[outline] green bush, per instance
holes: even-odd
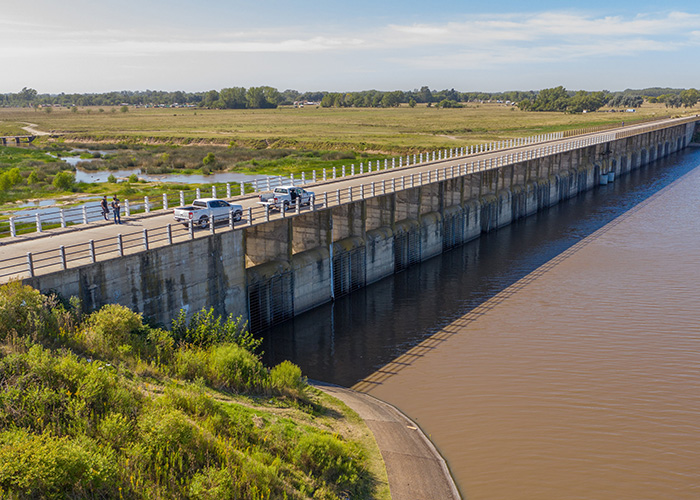
[[[113,485],[117,476],[117,465],[113,451],[109,448],[101,447],[94,441],[86,437],[74,439],[66,437],[54,437],[51,433],[33,434],[21,429],[15,429],[0,433],[0,484],[4,492],[10,493],[12,497],[61,499],[66,498],[96,498],[113,497],[118,494]]]
[[[0,341],[8,341],[13,342],[20,338],[30,338],[35,341],[45,341],[56,335],[58,329],[56,320],[51,309],[59,304],[53,299],[43,295],[38,291],[17,281],[13,281],[0,287]]]
[[[203,309],[193,314],[188,321],[186,311],[181,309],[177,317],[172,321],[171,332],[176,342],[190,344],[203,347],[223,343],[234,343],[253,353],[258,349],[263,339],[256,339],[246,328],[246,324],[240,316],[236,318],[231,314],[222,323],[222,315],[215,315],[213,307],[209,309]]]
[[[303,377],[301,370],[298,366],[286,360],[277,365],[270,370],[270,388],[276,394],[297,399],[305,399],[306,393],[308,386],[306,377]]]
[[[145,411],[139,423],[139,440],[128,452],[137,469],[141,469],[157,484],[171,490],[179,488],[178,481],[172,481],[179,476],[184,479],[192,476],[216,458],[216,444],[202,430],[181,411],[173,409],[152,408]]]
[[[175,352],[173,370],[178,377],[190,380],[204,379],[207,377],[208,365],[208,355],[206,351],[200,348],[183,346]]]
[[[100,363],[87,361],[69,353],[58,355],[35,344],[26,354],[14,354],[0,358],[0,382],[5,388],[0,394],[0,428],[13,425],[39,432],[50,431],[60,435],[86,433],[96,437],[100,419],[107,413],[119,413],[131,416],[140,403],[139,393],[129,390],[112,367]]]
[[[65,191],[68,191],[72,189],[75,183],[75,176],[72,172],[62,171],[56,174],[52,183],[53,186],[57,189]]]
[[[303,435],[297,444],[294,454],[296,460],[304,470],[341,490],[352,491],[356,494],[361,493],[353,490],[358,487],[363,488],[364,482],[361,480],[365,473],[362,455],[359,449],[350,443],[346,443],[336,436],[327,434],[319,434],[315,435]]]
[[[209,355],[209,380],[212,385],[218,388],[241,393],[250,392],[261,392],[267,384],[268,373],[258,358],[247,350],[235,344],[223,344],[210,347]]]
[[[138,335],[143,333],[144,327],[141,314],[136,313],[125,307],[117,304],[108,304],[89,316],[85,322],[82,339],[87,349],[96,354],[107,358],[120,357],[140,346]]]

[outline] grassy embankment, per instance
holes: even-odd
[[[327,109],[321,108],[258,110],[132,109],[124,113],[109,108],[103,112],[96,108],[82,108],[75,112],[54,108],[51,113],[27,109],[0,109],[0,130],[17,131],[28,123],[35,123],[38,129],[59,134],[58,138],[41,137],[31,146],[19,148],[23,151],[0,152],[0,175],[15,167],[22,178],[2,187],[0,204],[26,199],[69,196],[73,193],[139,195],[156,196],[165,191],[176,192],[184,187],[158,183],[79,185],[61,188],[52,185],[58,171],[69,167],[41,153],[67,154],[73,146],[111,150],[111,154],[90,163],[83,163],[80,168],[117,170],[137,167],[148,174],[232,172],[277,175],[306,172],[434,149],[464,146],[558,131],[635,121],[681,113],[658,105],[646,104],[635,113],[597,113],[577,114],[524,112],[512,107],[496,104],[469,104],[463,109],[441,109],[424,107]]]
[[[189,320],[175,320],[170,331],[145,325],[140,315],[115,304],[85,316],[76,302],[66,305],[15,282],[0,288],[0,485],[0,498],[195,498],[288,499],[389,498],[385,472],[372,435],[358,417],[341,404],[310,388],[296,365],[286,362],[268,370],[254,352],[259,344],[237,322],[214,317],[210,311],[202,311]]]

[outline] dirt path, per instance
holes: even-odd
[[[33,135],[40,136],[44,136],[53,135],[49,132],[40,131],[34,127],[38,127],[38,125],[36,124],[25,122],[27,126],[21,128],[29,133]]]

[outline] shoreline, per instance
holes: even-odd
[[[312,386],[340,400],[357,413],[372,432],[379,448],[386,468],[392,500],[461,500],[462,498],[446,463],[438,451],[419,426],[394,406],[370,395],[339,386],[318,381],[308,381]]]

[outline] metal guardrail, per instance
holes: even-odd
[[[245,209],[243,219],[236,221],[232,210],[225,218],[212,221],[207,231],[195,227],[191,220],[185,229],[178,224],[171,224],[155,229],[143,229],[142,233],[119,234],[104,239],[94,240],[40,252],[28,252],[26,256],[9,258],[0,260],[0,281],[36,276],[40,271],[53,272],[132,254],[209,235],[224,230],[235,230],[289,217],[294,217],[310,211],[322,210],[371,197],[384,195],[429,184],[556,154],[617,139],[616,132],[574,139],[563,143],[546,145],[493,157],[434,169],[430,171],[412,173],[379,181],[373,181],[346,188],[327,191],[319,195],[304,209],[298,204],[289,210],[278,210],[259,205]]]
[[[563,138],[563,132],[558,132],[528,137],[455,148],[437,150],[387,159],[364,162],[347,166],[327,168],[302,173],[296,179],[293,173],[288,176],[272,176],[247,182],[219,184],[211,185],[211,197],[216,198],[225,192],[227,199],[247,194],[271,190],[283,184],[305,185],[399,167],[417,165],[442,160],[467,157],[501,150],[547,142]],[[16,237],[20,234],[45,231],[55,228],[79,224],[87,224],[104,219],[99,200],[95,200],[76,207],[68,208],[53,207],[37,208],[26,208],[27,214],[0,218],[0,237]],[[121,200],[123,213],[127,216],[138,213],[145,213],[168,209],[177,205],[182,206],[202,196],[202,190],[198,187],[196,190],[180,191],[178,199],[172,199],[165,194],[156,198],[126,198]]]

